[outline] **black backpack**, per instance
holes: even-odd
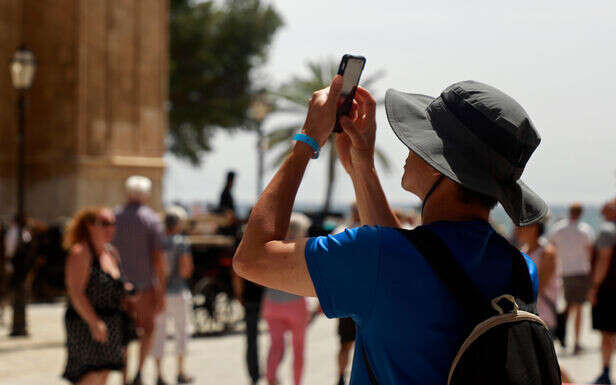
[[[551,337],[545,324],[536,314],[536,307],[533,288],[525,259],[516,248],[509,244],[512,261],[512,277],[513,293],[506,293],[490,301],[477,289],[472,281],[457,262],[449,249],[439,236],[424,226],[413,230],[399,230],[417,249],[421,253],[437,275],[445,284],[453,296],[473,318],[474,329],[461,346],[451,365],[447,385],[562,385],[559,366]],[[380,385],[372,370],[364,347],[363,355],[372,385]],[[496,232],[493,236],[501,237]]]

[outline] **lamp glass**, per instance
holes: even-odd
[[[14,87],[19,90],[29,89],[32,84],[36,68],[36,65],[33,53],[26,49],[20,49],[15,52],[9,66],[12,82]]]
[[[250,118],[257,121],[263,121],[269,112],[270,112],[271,108],[269,104],[262,100],[262,98],[258,97],[251,104],[250,108],[248,112]]]

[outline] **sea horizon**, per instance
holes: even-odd
[[[588,223],[597,233],[603,221],[600,211],[603,204],[593,203],[581,203],[584,209],[581,221]],[[503,226],[507,231],[511,231],[513,224],[507,215],[500,203],[491,213],[490,220],[494,225]],[[557,203],[555,204],[549,204],[550,211],[548,221],[548,228],[557,221],[568,217],[568,204]],[[322,207],[322,203],[300,202],[295,202],[294,211],[309,213],[319,212]],[[186,203],[174,201],[173,203],[179,203],[191,210],[207,211],[216,207],[216,203],[207,201]],[[330,212],[335,215],[349,216],[350,203],[336,203],[331,206]],[[404,203],[394,202],[389,205],[395,209],[405,211],[413,210],[418,214],[421,208],[420,204]],[[240,218],[246,217],[254,203],[240,202],[236,203],[237,209],[237,213]]]

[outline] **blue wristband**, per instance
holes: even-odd
[[[298,133],[293,138],[293,140],[303,142],[309,145],[314,151],[313,159],[317,159],[319,155],[320,150],[320,146],[319,145],[314,139],[309,136],[304,134]]]

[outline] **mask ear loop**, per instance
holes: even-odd
[[[423,211],[428,200],[428,199],[440,184],[443,180],[444,180],[445,176],[441,174],[441,175],[428,191],[422,203],[421,212],[423,218]]]

